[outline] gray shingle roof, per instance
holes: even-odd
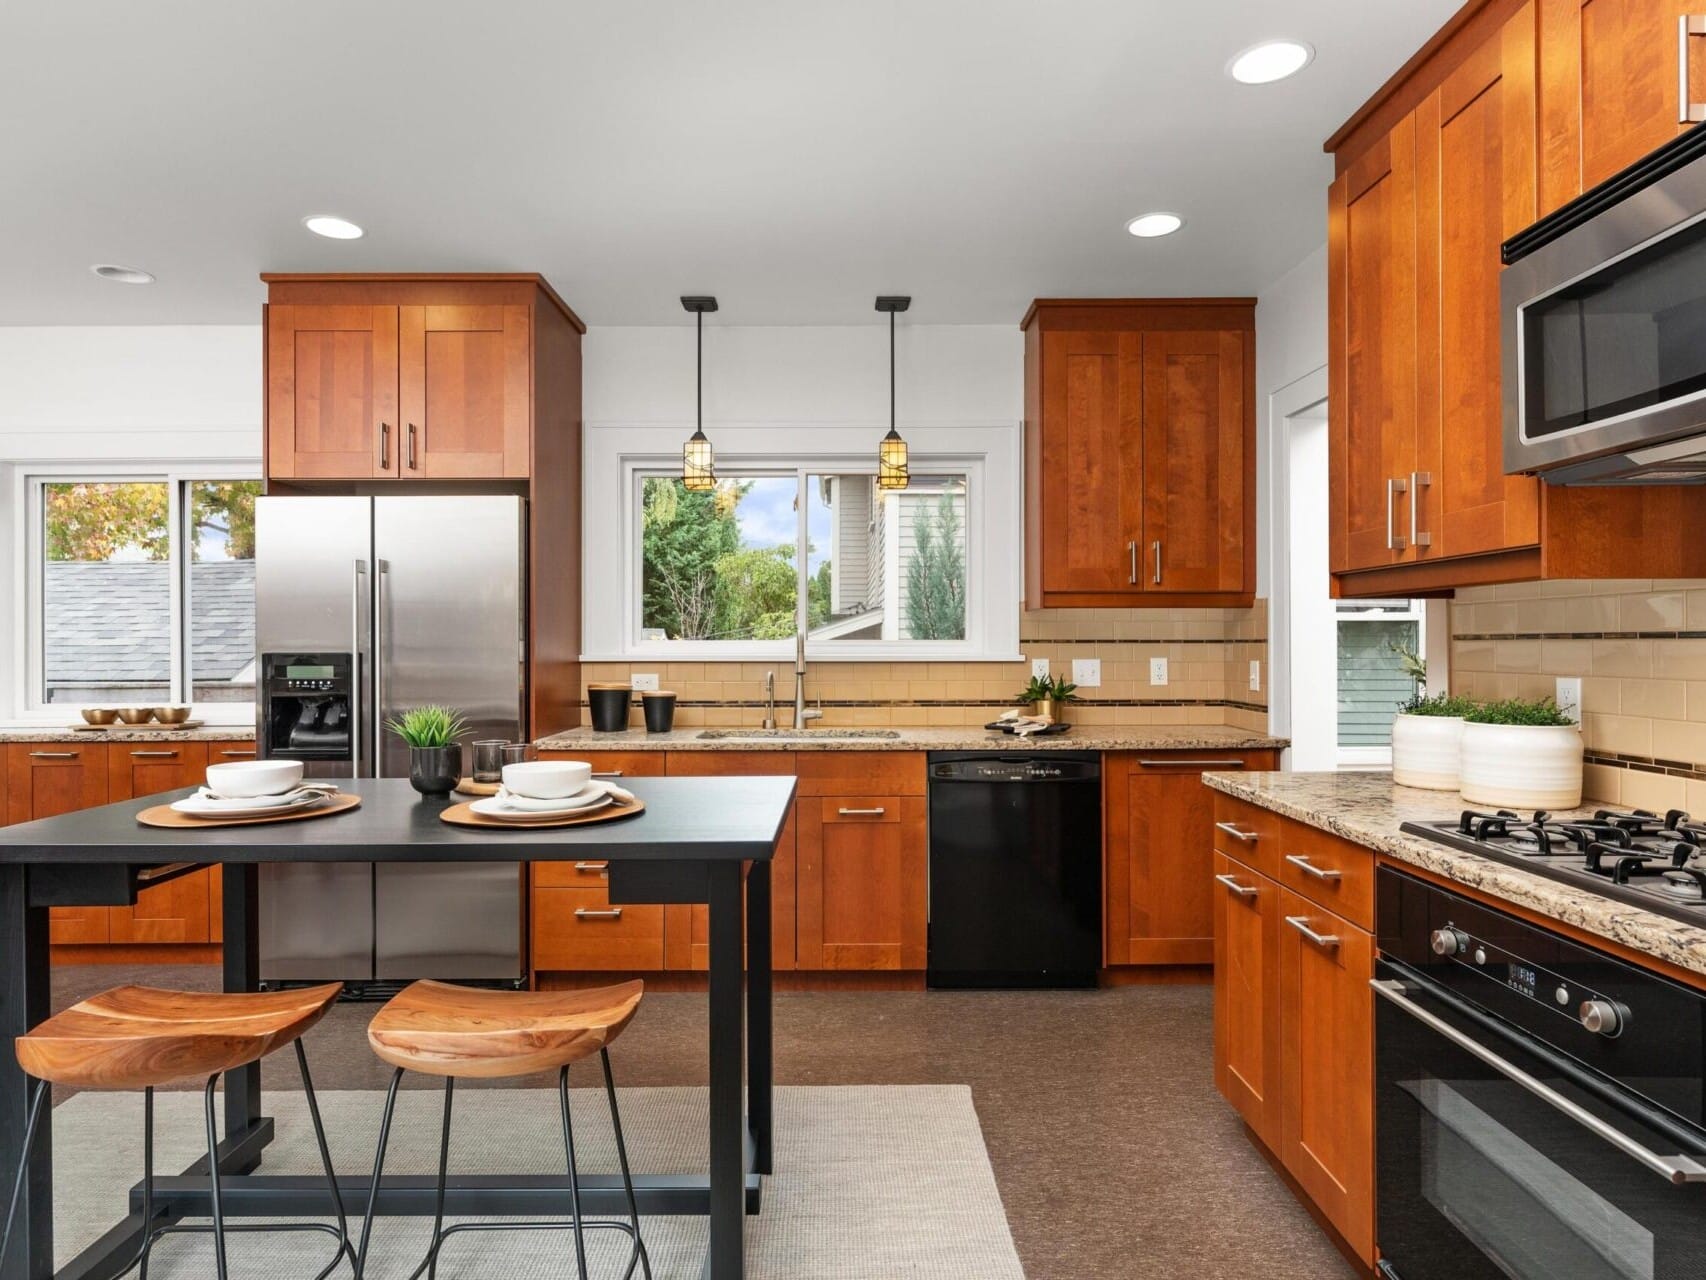
[[[44,662],[48,684],[87,681],[166,681],[170,673],[169,564],[154,562],[50,562],[44,566],[45,628]],[[192,625],[192,670],[197,681],[228,680],[243,671],[254,658],[254,561],[248,560],[202,562],[191,565]]]

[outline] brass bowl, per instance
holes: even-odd
[[[140,708],[130,707],[117,710],[118,719],[127,725],[145,725],[153,718],[153,709],[144,707]]]
[[[182,724],[190,718],[191,710],[190,706],[178,705],[151,708],[154,719],[163,724],[174,725]]]
[[[85,722],[92,725],[111,725],[118,717],[118,710],[113,708],[85,708],[80,713]]]

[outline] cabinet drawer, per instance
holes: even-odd
[[[595,775],[613,775],[618,777],[661,776],[666,772],[666,753],[659,751],[604,751],[554,750],[537,752],[537,757],[542,760],[566,760],[583,761],[591,764]]]
[[[887,825],[899,823],[902,819],[900,798],[893,796],[858,796],[848,795],[834,798],[820,798],[814,802],[820,807],[822,822],[827,825],[845,824]]]
[[[664,909],[659,905],[611,907],[605,888],[547,888],[536,889],[532,897],[532,935],[533,967],[538,970],[661,970],[664,965]]]
[[[1218,852],[1272,879],[1278,879],[1279,856],[1278,841],[1281,819],[1273,811],[1215,792],[1214,808],[1213,848]]]
[[[608,879],[607,863],[603,860],[581,860],[572,862],[543,862],[532,864],[532,883],[537,888],[551,887],[558,888],[595,889],[601,892],[607,891]]]
[[[1373,927],[1374,879],[1374,852],[1301,823],[1282,820],[1277,843],[1280,883],[1286,888],[1339,915],[1367,931]]]
[[[800,752],[796,758],[799,796],[841,796],[854,797],[879,792],[890,796],[925,795],[926,772],[924,755],[914,752]]]

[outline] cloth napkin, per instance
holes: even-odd
[[[521,796],[500,786],[497,797],[502,803],[521,811],[553,812],[572,802],[581,802],[599,794],[607,795],[619,804],[632,804],[636,798],[631,792],[607,780],[593,779],[572,796],[555,799],[549,799]]]
[[[220,795],[204,785],[198,789],[197,798],[210,808],[222,808],[245,809],[282,806],[299,802],[304,797],[310,795],[325,797],[337,793],[338,788],[332,784],[298,786],[289,792],[255,797],[231,797]]]

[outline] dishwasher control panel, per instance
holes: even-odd
[[[934,782],[1032,783],[1094,781],[1100,777],[1100,761],[1067,757],[991,755],[986,757],[965,757],[948,760],[932,760],[929,775]]]

